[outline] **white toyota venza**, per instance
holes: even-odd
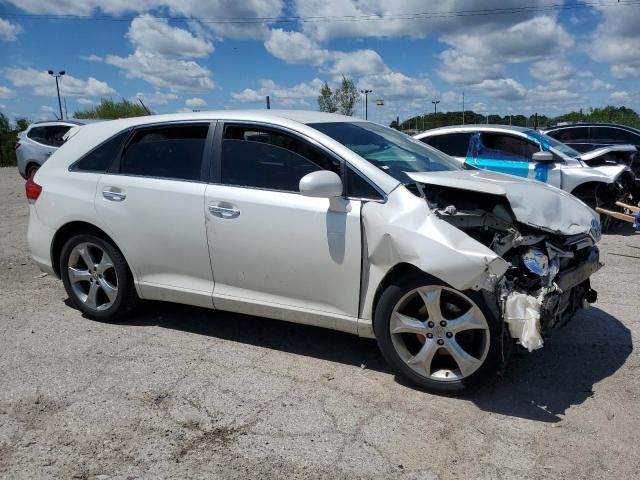
[[[581,306],[596,299],[588,279],[600,266],[597,245],[601,233],[597,214],[570,194],[538,182],[462,167],[448,156],[395,130],[349,117],[314,112],[265,110],[190,113],[125,119],[78,127],[25,186],[30,205],[29,240],[32,256],[42,270],[60,277],[73,304],[89,317],[110,322],[128,316],[140,299],[169,301],[325,327],[376,339],[384,358],[398,375],[430,391],[457,391],[481,382],[499,367],[515,344],[530,350],[541,347],[545,333],[569,320]]]

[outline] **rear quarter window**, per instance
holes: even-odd
[[[128,137],[130,132],[125,131],[109,139],[87,154],[73,165],[71,169],[75,171],[94,172],[106,172],[111,165],[114,159],[119,152],[124,142]]]
[[[51,126],[47,126],[35,127],[28,131],[27,137],[37,142],[48,146],[59,147],[64,143],[63,136],[71,127],[66,125],[55,125]]]

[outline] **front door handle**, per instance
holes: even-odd
[[[237,218],[240,214],[240,212],[237,208],[233,207],[228,207],[217,205],[209,205],[208,209],[211,214],[217,217],[227,219]]]
[[[114,191],[109,189],[105,189],[102,193],[103,196],[106,200],[118,202],[125,200],[126,196],[127,195],[123,192]]]

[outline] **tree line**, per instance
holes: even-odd
[[[460,111],[440,112],[415,116],[401,121],[395,120],[391,122],[390,127],[402,130],[426,130],[438,127],[452,125],[484,123],[510,125],[533,128],[540,128],[557,125],[559,123],[613,123],[640,128],[640,116],[633,109],[625,107],[606,106],[601,108],[591,108],[586,111],[580,110],[567,113],[554,117],[534,114],[526,116],[521,114],[507,115],[485,115],[469,110],[464,112]]]

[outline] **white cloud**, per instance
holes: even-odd
[[[567,60],[559,58],[555,59],[541,60],[532,64],[529,69],[530,75],[534,78],[540,81],[553,81],[566,79],[574,73],[574,70],[572,66]]]
[[[148,107],[162,106],[166,105],[170,102],[179,99],[178,95],[170,92],[164,92],[157,90],[155,92],[149,93],[138,92],[131,100],[137,102],[140,98],[144,104]]]
[[[141,78],[155,88],[166,88],[176,92],[199,92],[209,90],[214,87],[210,70],[188,58],[206,55],[213,50],[213,46],[208,42],[193,36],[186,30],[169,26],[165,21],[161,21],[145,16],[134,18],[131,24],[127,36],[135,46],[135,51],[127,56],[108,55],[103,58],[95,55],[90,55],[84,59],[95,61],[101,61],[120,68],[127,78]],[[159,28],[160,35],[152,31],[155,27]]]
[[[367,75],[384,73],[390,70],[384,63],[381,57],[375,50],[367,49],[347,52],[332,52],[331,57],[333,64],[330,68],[330,72],[337,75]]]
[[[450,49],[442,52],[439,57],[442,62],[441,66],[438,70],[438,75],[448,82],[456,84],[470,85],[486,79],[499,79],[502,75],[502,67],[499,63],[492,59],[482,59],[475,56],[465,54],[455,49]]]
[[[338,75],[362,75],[382,73],[388,70],[379,54],[373,50],[367,49],[346,52],[342,51],[333,51],[323,48],[319,44],[300,32],[292,31],[287,31],[277,28],[271,30],[269,37],[264,44],[267,51],[274,56],[290,64],[307,64],[317,66],[327,66],[330,73]]]
[[[22,27],[20,25],[14,24],[4,19],[0,18],[0,41],[15,41],[18,34],[22,31]]]
[[[573,46],[574,40],[554,18],[541,16],[511,26],[503,30],[493,30],[484,33],[481,38],[475,33],[462,32],[443,36],[443,40],[466,55],[483,59],[498,58],[501,63],[514,63],[537,60],[543,58],[560,50],[565,50]]]
[[[247,88],[239,92],[232,93],[232,98],[243,103],[258,103],[265,102],[265,98],[268,94],[271,98],[272,107],[276,108],[283,106],[291,106],[295,103],[299,105],[307,104],[301,100],[315,99],[318,96],[320,88],[323,83],[320,79],[316,78],[309,82],[304,82],[297,84],[292,87],[285,87],[277,84],[271,80],[259,80],[260,88],[256,89]]]
[[[442,0],[435,2],[426,2],[422,0],[377,0],[373,1],[351,0],[294,0],[296,15],[315,17],[333,17],[336,21],[314,22],[306,22],[302,25],[306,33],[319,40],[343,37],[426,37],[432,34],[446,34],[458,31],[463,32],[472,30],[499,31],[509,25],[527,20],[535,15],[534,7],[544,5],[546,0],[530,0],[527,5],[533,9],[527,12],[504,15],[482,15],[478,16],[460,15],[451,15],[452,12],[512,8],[522,8],[522,0]],[[354,21],[343,21],[349,17],[361,17]],[[416,16],[415,13],[429,13],[433,15]],[[370,20],[363,20],[365,16]]]
[[[186,107],[195,108],[200,108],[205,107],[207,106],[207,102],[203,99],[201,98],[196,97],[188,99],[184,102]]]
[[[364,76],[358,81],[358,89],[373,89],[373,96],[387,100],[406,99],[416,99],[433,98],[439,94],[429,79],[420,79],[407,76],[399,72],[386,72],[386,73]]]
[[[0,98],[10,98],[14,96],[15,94],[15,92],[7,87],[3,86],[0,86]]]
[[[167,20],[155,18],[148,15],[142,15],[132,20],[127,36],[136,48],[146,52],[169,57],[184,58],[194,58],[205,57],[214,51],[212,43],[204,39],[195,36],[186,30],[170,26]]]
[[[284,0],[245,0],[241,1],[223,0],[142,0],[138,1],[122,0],[55,0],[6,0],[16,7],[30,13],[47,14],[87,15],[96,14],[118,15],[127,14],[142,14],[154,10],[165,11],[174,16],[206,19],[225,18],[253,19],[278,17],[283,12]],[[267,26],[260,22],[248,22],[244,21],[239,23],[218,22],[220,23],[204,22],[204,26],[219,38],[252,39],[264,39],[268,32]]]
[[[499,79],[487,79],[472,86],[474,90],[482,93],[490,97],[508,101],[521,100],[527,95],[527,89],[520,83],[510,78],[503,78]]]
[[[39,71],[33,68],[10,67],[4,70],[6,78],[16,87],[24,88],[26,87],[31,88],[33,94],[41,96],[57,96],[56,88],[54,79],[45,71]],[[89,77],[85,80],[80,79],[68,74],[59,79],[60,93],[63,96],[108,96],[116,93],[114,89],[105,82],[97,80],[93,77]]]
[[[76,100],[77,103],[81,105],[91,105],[95,103],[94,101],[89,99],[84,98],[80,98]]]
[[[214,84],[210,77],[211,72],[194,61],[188,60],[179,60],[137,50],[126,57],[111,55],[106,56],[104,61],[123,70],[127,78],[139,78],[144,80],[154,87],[159,88],[167,88],[175,91],[192,92],[209,90],[213,88]]]
[[[610,94],[608,98],[608,102],[618,105],[629,104],[632,100],[631,96],[628,92],[624,91],[617,91]]]
[[[42,105],[40,108],[41,111],[44,112],[48,113],[55,112],[56,110],[50,106],[46,105]]]
[[[268,40],[263,43],[268,52],[275,57],[291,64],[299,64],[322,65],[329,59],[330,55],[329,51],[320,47],[317,43],[311,40],[302,33],[293,31],[285,31],[279,28],[271,30]]]
[[[609,64],[612,75],[617,78],[634,77],[640,76],[640,50],[638,46],[640,42],[640,31],[638,27],[640,20],[640,9],[630,6],[621,5],[615,8],[596,7],[603,14],[603,20],[598,26],[590,42],[591,47],[589,51],[592,58],[597,61]]]

